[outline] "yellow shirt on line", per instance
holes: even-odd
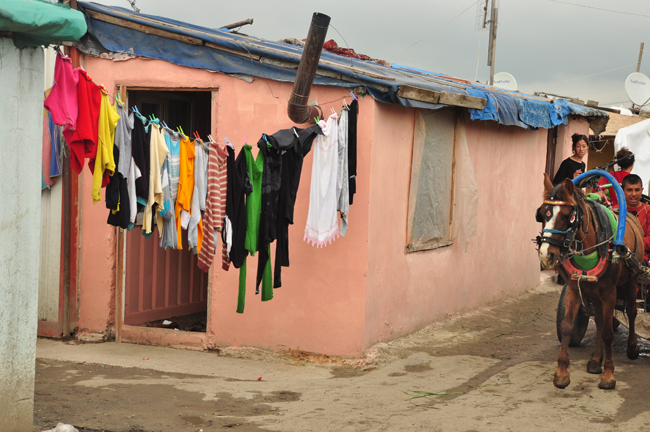
[[[101,191],[104,172],[107,169],[112,177],[115,169],[115,163],[113,155],[113,149],[115,137],[115,131],[119,117],[115,106],[111,106],[107,95],[103,90],[101,93],[101,101],[98,128],[98,141],[96,157],[94,164],[92,191],[93,202],[96,203],[101,200]]]

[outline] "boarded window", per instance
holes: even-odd
[[[452,192],[455,127],[456,113],[450,109],[441,109],[435,111],[421,110],[417,113],[414,136],[411,182],[409,201],[408,239],[407,252],[431,249],[452,244],[450,227]]]

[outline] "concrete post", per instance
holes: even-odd
[[[10,38],[2,37],[0,41],[0,135],[0,355],[0,404],[2,411],[0,418],[0,431],[7,432],[31,431],[33,427],[34,388],[38,302],[42,147],[44,54],[41,48],[16,49]]]

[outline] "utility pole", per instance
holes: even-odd
[[[644,47],[644,43],[642,42],[641,41],[639,54],[638,61],[636,71],[637,73],[640,72],[640,69],[642,58]]]
[[[489,84],[491,87],[494,83],[495,55],[496,47],[497,30],[498,16],[498,9],[496,6],[496,0],[492,0],[490,19],[490,36],[488,54],[488,66],[490,66],[490,75]]]

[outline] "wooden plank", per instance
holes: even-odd
[[[416,88],[409,86],[403,85],[399,87],[397,95],[400,97],[436,104],[437,104],[440,98],[440,92]]]
[[[433,243],[427,243],[415,246],[409,244],[406,249],[406,253],[422,251],[435,249],[452,245],[454,243],[451,241],[440,241]]]
[[[398,90],[397,96],[405,98],[430,103],[438,103],[448,105],[474,109],[483,109],[487,103],[487,99],[442,91],[436,91],[418,88],[406,85],[401,85]]]
[[[481,109],[485,108],[488,99],[455,93],[445,92],[441,92],[439,103],[448,105],[457,106],[475,109]]]
[[[203,41],[201,39],[180,34],[137,23],[131,21],[100,13],[86,9],[85,12],[90,18],[110,23],[135,30],[145,33],[163,37],[194,45],[203,45]],[[138,17],[138,19],[144,19],[139,17]]]

